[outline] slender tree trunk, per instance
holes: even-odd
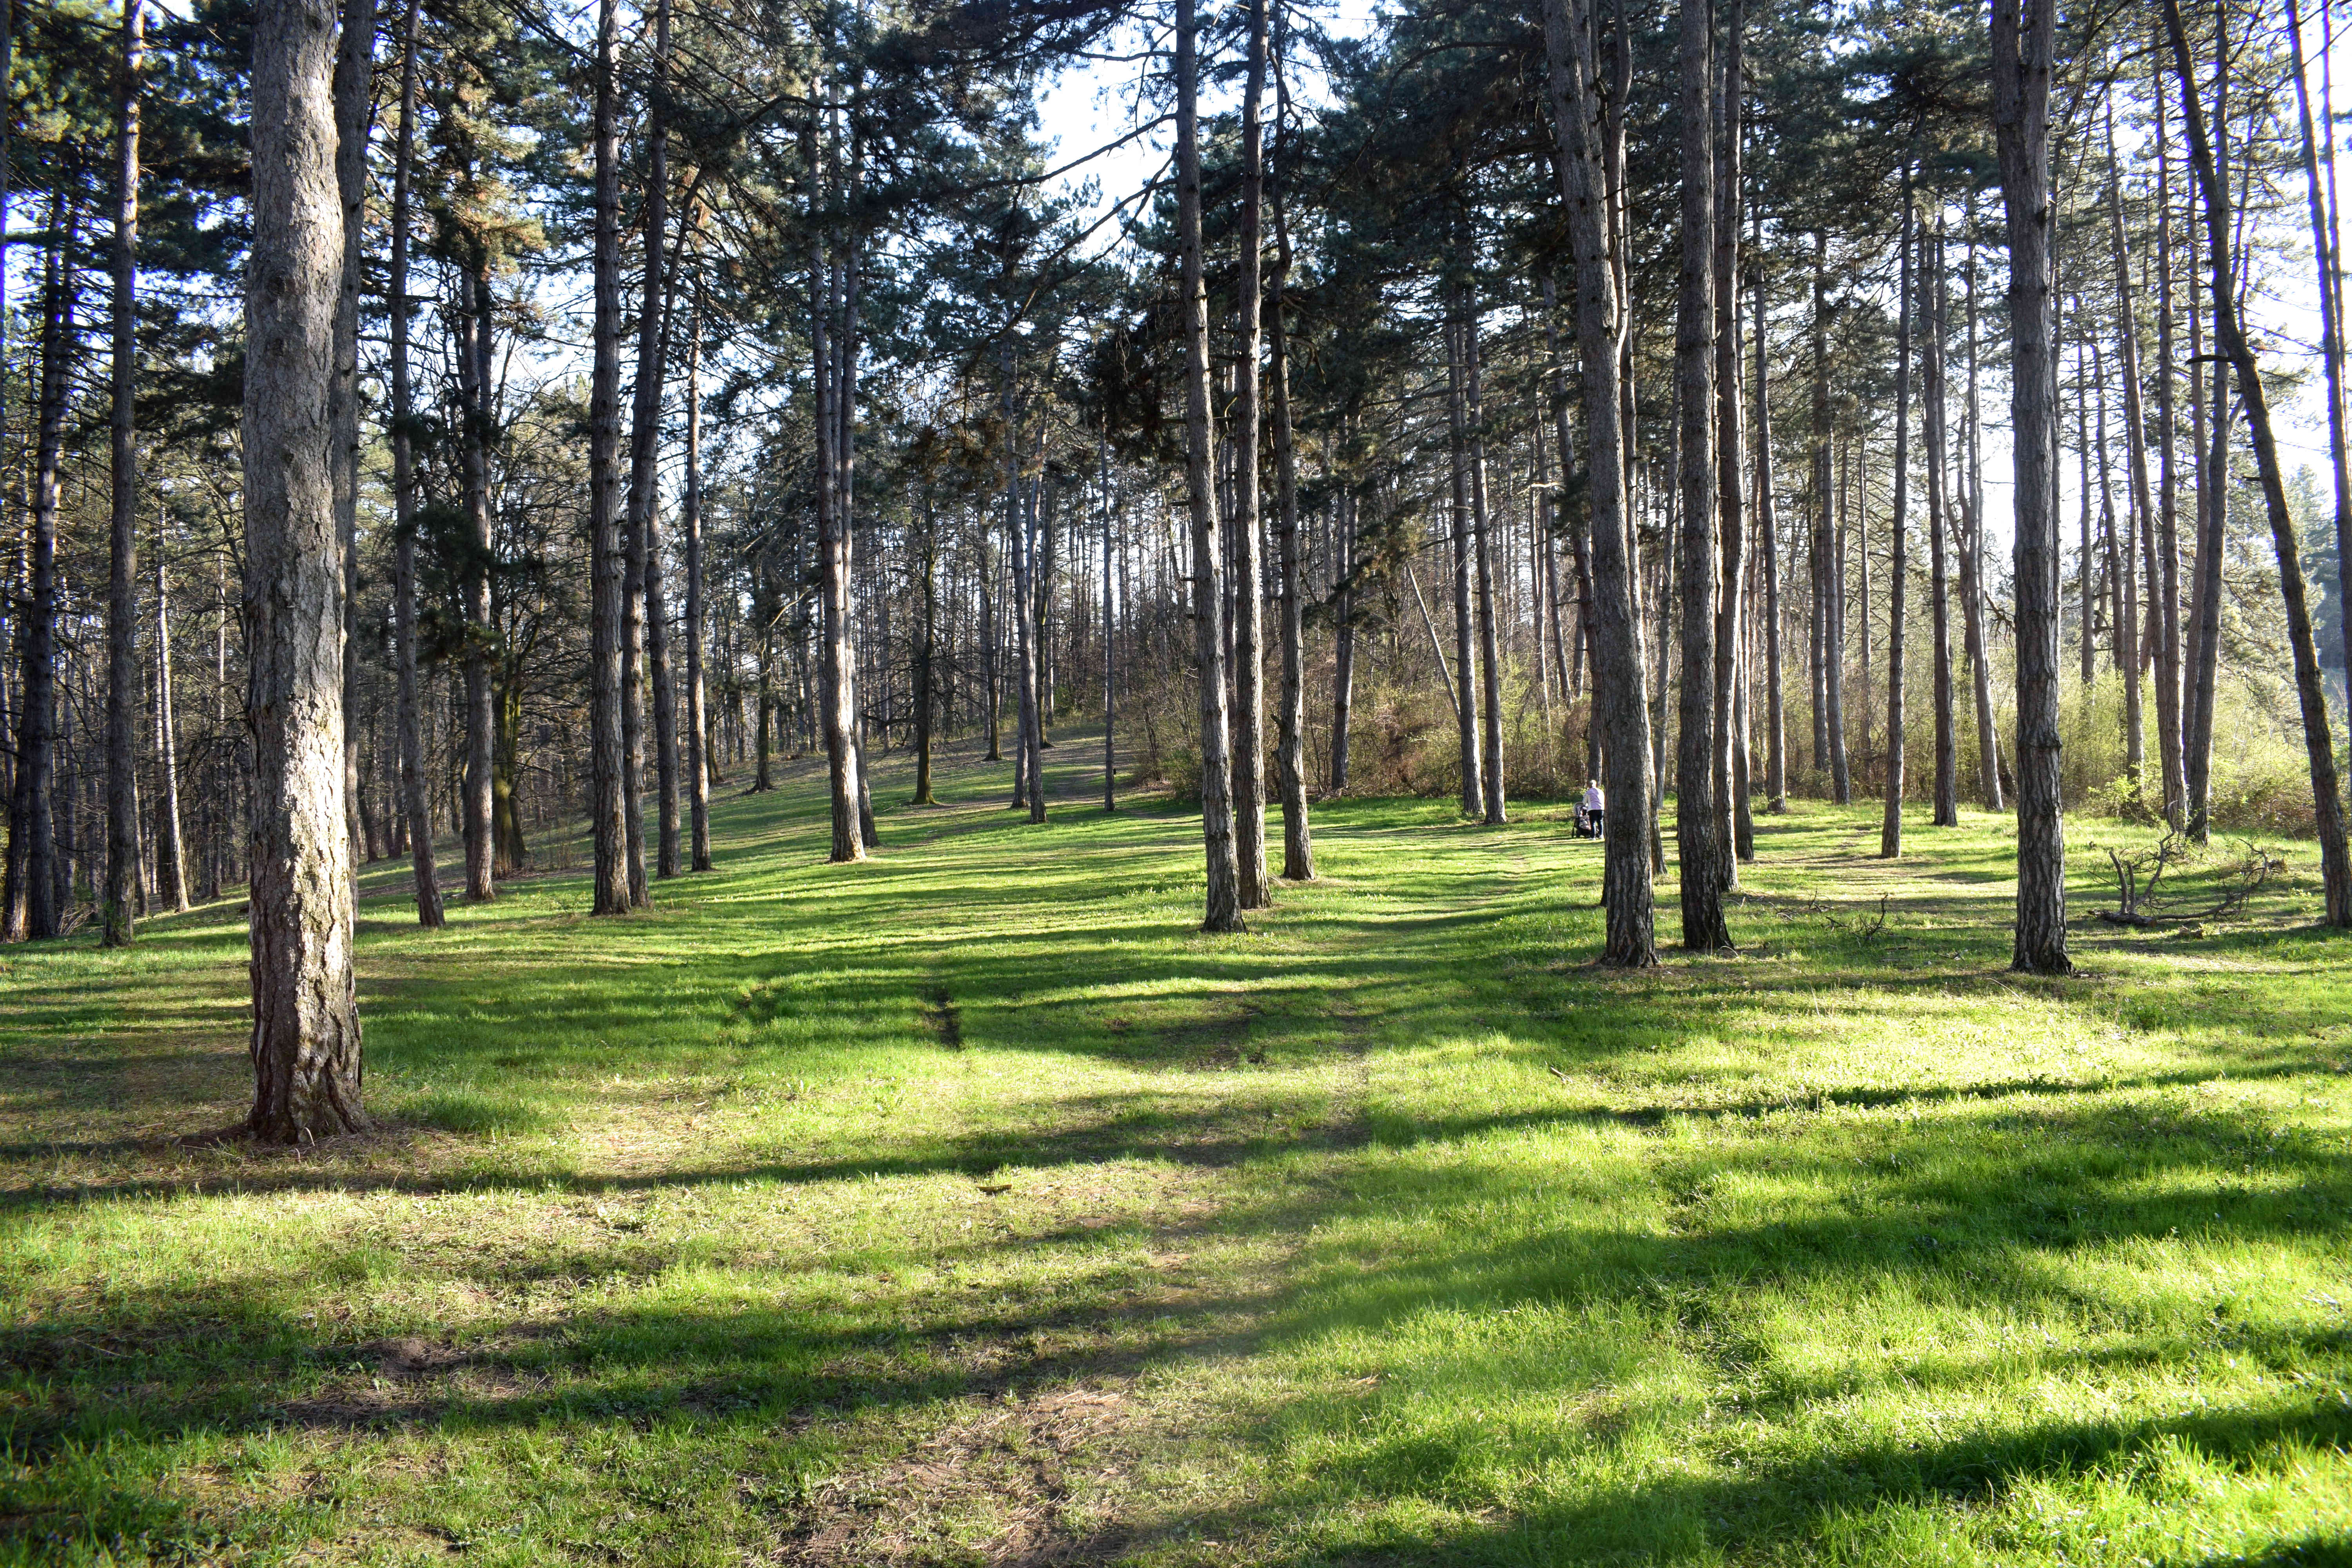
[[[1266,68],[1267,19],[1265,0],[1248,0],[1246,64],[1242,117],[1240,207],[1237,216],[1234,396],[1230,455],[1234,500],[1230,576],[1234,618],[1230,629],[1233,646],[1232,782],[1240,906],[1245,911],[1272,904],[1265,850],[1263,520],[1260,479],[1263,325],[1262,227],[1264,166],[1263,96]]]
[[[618,395],[620,319],[616,0],[600,0],[594,76],[593,141],[594,322],[590,422],[592,701],[591,816],[594,852],[593,913],[624,915],[632,906],[623,717],[624,602],[628,595],[620,524],[621,489]]]
[[[2209,837],[2213,710],[2219,659],[2222,555],[2225,548],[2230,477],[2229,437],[2231,408],[2227,377],[2216,364],[2205,380],[2210,395],[2210,435],[2199,426],[2198,536],[2191,594],[2191,636],[2183,729],[2188,837],[2202,845]],[[2228,208],[2229,35],[2227,13],[2217,5],[2215,37],[2214,175],[2224,183],[2207,196]],[[2192,362],[2204,373],[2203,316],[2192,308]],[[2210,307],[2217,318],[2234,279],[2217,270]],[[2196,92],[2192,70],[2184,77],[2184,117]],[[2193,191],[2189,195],[2191,234],[2195,233]],[[2206,406],[2192,384],[2192,395],[2200,409]]]
[[[2339,312],[2338,279],[2340,265],[2331,213],[2323,189],[2302,39],[2302,16],[2296,0],[2287,0],[2306,193],[2323,325],[2322,346],[2327,396],[2335,532],[2339,571],[2339,605],[2347,680],[2352,680],[2352,558],[2347,558],[2347,544],[2352,538],[2352,464],[2348,464],[2345,406],[2344,327]],[[2330,119],[2329,171],[2332,189],[2334,123]],[[2329,40],[2323,24],[2322,40]]]
[[[1101,630],[1103,666],[1104,761],[1104,811],[1116,811],[1115,729],[1116,705],[1117,642],[1114,604],[1115,548],[1114,543],[1114,513],[1109,479],[1107,433],[1097,432],[1097,494],[1101,515]]]
[[[1501,724],[1500,656],[1491,533],[1495,524],[1487,501],[1485,455],[1481,357],[1478,320],[1475,310],[1464,319],[1461,331],[1466,384],[1467,447],[1475,563],[1481,677],[1484,763],[1481,775],[1483,821],[1486,826],[1501,826],[1507,821]]]
[[[1961,602],[1964,649],[1970,665],[1979,752],[1980,794],[1987,810],[1998,812],[2004,808],[2003,767],[1994,719],[1983,577],[1981,569],[1983,531],[1981,423],[1978,394],[1977,310],[1974,223],[1970,223],[1968,308],[1969,382],[1968,386],[1969,463],[1968,503],[1958,520],[1955,537],[1958,585]]]
[[[643,638],[649,659],[657,798],[656,875],[665,879],[679,875],[677,762],[674,688],[668,656],[667,614],[659,537],[658,455],[667,342],[668,269],[664,264],[668,216],[667,128],[671,17],[669,0],[657,0],[652,17],[654,39],[644,133],[646,163],[643,198],[641,246],[643,271],[631,430],[631,465],[626,500],[627,527],[633,544],[631,600],[643,594]]]
[[[1612,831],[1607,835],[1603,884],[1607,931],[1602,962],[1622,966],[1644,966],[1656,962],[1651,862],[1644,835],[1651,817],[1650,748],[1624,511],[1623,407],[1620,379],[1623,324],[1609,205],[1621,167],[1621,144],[1596,99],[1598,40],[1591,25],[1590,0],[1546,0],[1544,14],[1549,104],[1559,150],[1559,171],[1575,267],[1580,368],[1584,386],[1587,489],[1594,577],[1595,645],[1601,667],[1595,692],[1605,735]]]
[[[1223,933],[1243,929],[1229,754],[1221,574],[1211,457],[1207,303],[1203,275],[1198,114],[1197,20],[1195,0],[1177,0],[1175,50],[1179,234],[1185,304],[1187,476],[1192,549],[1192,609],[1198,665],[1202,796],[1207,882],[1203,930]]]
[[[700,341],[702,331],[699,286],[697,282],[696,307],[689,319],[688,340],[686,453],[681,519],[684,538],[687,741],[686,774],[689,816],[689,869],[697,873],[712,870],[709,826],[709,793],[714,773],[706,688],[705,580],[701,467]]]
[[[1474,646],[1473,550],[1465,404],[1465,396],[1460,319],[1461,293],[1458,287],[1452,291],[1452,308],[1443,327],[1447,367],[1449,459],[1452,491],[1450,527],[1454,625],[1454,697],[1459,742],[1461,811],[1465,816],[1478,815],[1483,807],[1484,789]]]
[[[2156,570],[2158,521],[2148,468],[2135,287],[2129,264],[2121,199],[2121,183],[2115,154],[2112,101],[2105,106],[2110,242],[2116,297],[2116,342],[2123,391],[2126,447],[2136,534],[2148,570],[2147,583],[2149,613],[2146,621],[2157,679],[2158,742],[2167,799],[2177,763],[2167,739],[2174,721],[2177,688],[2168,685],[2175,654],[2166,645],[2175,622],[2160,604],[2160,579]],[[2146,740],[2141,696],[2140,619],[2134,596],[2141,565],[2126,549],[2119,564],[2126,586],[2126,673],[2135,783],[2144,793]],[[2160,372],[2168,383],[2170,366]]]
[[[137,824],[135,717],[142,683],[137,656],[136,523],[139,470],[134,406],[138,384],[136,337],[136,262],[140,184],[140,115],[144,6],[138,0],[127,0],[121,26],[117,101],[117,204],[112,250],[111,437],[111,519],[108,607],[109,673],[105,724],[107,815],[105,890],[100,900],[102,945],[125,946],[131,942],[133,886],[139,865]]]
[[[2175,402],[2174,317],[2171,247],[2172,216],[2167,97],[2159,52],[2150,49],[2157,163],[2157,214],[2158,506],[2149,543],[2148,590],[2155,644],[2159,756],[2166,820],[2177,830],[2184,826],[2186,793],[2181,681],[2183,666],[2179,596],[2177,426]]]
[[[1292,258],[1282,187],[1277,186],[1273,205],[1277,256],[1271,297],[1271,382],[1277,494],[1277,533],[1281,666],[1276,763],[1284,823],[1284,880],[1310,881],[1315,875],[1306,773],[1305,734],[1304,560],[1299,523],[1297,450],[1289,390],[1289,366],[1285,296]],[[1108,588],[1105,602],[1106,636],[1109,626]],[[1289,167],[1286,161],[1278,172],[1286,182]]]
[[[189,909],[177,773],[176,730],[172,681],[163,515],[159,510],[156,521],[154,576],[156,798],[155,857],[159,900],[179,914]]]
[[[1756,485],[1760,575],[1765,588],[1763,623],[1766,661],[1766,790],[1769,812],[1778,815],[1786,811],[1787,755],[1781,638],[1783,623],[1778,550],[1779,532],[1776,506],[1769,398],[1768,317],[1763,279],[1759,274],[1755,289],[1756,333]],[[1760,228],[1760,204],[1750,220]]]
[[[1329,790],[1334,795],[1346,793],[1349,781],[1350,730],[1358,629],[1355,624],[1355,500],[1352,491],[1343,491],[1332,499],[1338,520],[1338,587],[1333,599],[1335,616],[1334,644],[1333,714],[1329,764]]]
[[[328,0],[266,0],[256,9],[252,76],[252,226],[246,327],[247,354],[243,414],[247,716],[255,751],[250,914],[256,1095],[248,1126],[268,1142],[300,1142],[362,1127],[361,1034],[352,964],[353,885],[343,806],[342,606],[344,561],[337,529],[332,394],[343,221],[337,186],[331,83],[335,16]]]
[[[1818,768],[1822,763],[1819,745],[1826,744],[1826,765],[1834,802],[1849,805],[1852,792],[1843,710],[1843,562],[1836,541],[1829,368],[1826,233],[1816,231],[1814,247],[1813,350],[1813,465],[1816,549],[1819,564],[1814,605],[1819,648],[1819,707],[1815,722]]]
[[[343,786],[347,824],[361,822],[360,726],[350,721],[360,701],[358,660],[349,652],[357,647],[358,549],[357,519],[360,456],[359,296],[364,270],[365,208],[368,192],[368,143],[373,100],[377,0],[345,0],[333,77],[333,109],[337,133],[336,174],[343,217],[342,273],[337,301],[334,381],[331,388],[337,524],[343,554],[345,753]]]
[[[461,437],[468,548],[460,584],[466,629],[463,658],[465,751],[461,789],[462,826],[467,867],[467,902],[487,902],[495,899],[494,778],[497,713],[491,667],[496,638],[490,578],[493,541],[490,510],[489,450],[493,426],[491,291],[487,254],[477,254],[460,287],[465,303],[457,312],[460,398],[465,411]]]
[[[1906,778],[1906,601],[1908,566],[1909,420],[1912,329],[1916,307],[1913,258],[1916,223],[1911,169],[1907,162],[1904,170],[1896,325],[1895,434],[1890,537],[1887,710],[1887,753],[1880,853],[1884,858],[1899,858],[1903,848],[1903,812]]]
[[[1947,556],[1947,541],[1955,508],[1948,502],[1948,486],[1952,483],[1948,438],[1948,396],[1945,348],[1948,333],[1948,289],[1943,204],[1939,196],[1928,260],[1927,295],[1932,302],[1923,359],[1923,426],[1928,510],[1931,606],[1930,657],[1935,724],[1935,760],[1932,826],[1958,826],[1958,769],[1956,714],[1950,635],[1950,576]]]
[[[394,550],[394,619],[400,788],[420,923],[429,930],[442,927],[445,918],[436,879],[431,817],[425,797],[417,686],[415,532],[416,482],[413,449],[415,421],[409,358],[408,263],[411,237],[420,0],[407,0],[403,27],[403,52],[387,293],[390,341],[392,415],[391,440],[395,514]]]
[[[2352,927],[2352,853],[2348,853],[2343,803],[2313,628],[2307,608],[2299,545],[2270,421],[2266,394],[2254,355],[2240,321],[2232,280],[2236,273],[2227,192],[2218,180],[2218,163],[2194,87],[2194,75],[2177,0],[2163,0],[2165,20],[2182,90],[2183,111],[2197,182],[2203,194],[2214,299],[2217,347],[2234,373],[2246,418],[2278,565],[2315,801],[2327,924]]]
[[[56,891],[56,836],[52,785],[56,765],[57,678],[57,549],[63,439],[70,393],[68,357],[74,344],[77,289],[72,259],[78,227],[76,210],[65,196],[70,182],[59,179],[49,202],[42,295],[41,366],[29,534],[26,606],[19,624],[21,684],[7,868],[6,904],[0,935],[12,942],[61,935],[64,901]],[[66,813],[72,811],[72,795],[66,793]]]
[[[1679,34],[1681,121],[1680,258],[1676,356],[1679,393],[1681,678],[1676,764],[1676,840],[1683,945],[1691,952],[1716,952],[1731,946],[1722,908],[1723,843],[1717,820],[1716,704],[1715,700],[1719,478],[1716,453],[1717,317],[1715,300],[1717,201],[1713,116],[1702,111],[1710,101],[1713,76],[1711,0],[1680,0]]]
[[[1720,885],[1727,889],[1738,886],[1738,862],[1754,858],[1746,742],[1738,700],[1745,581],[1744,432],[1738,299],[1745,32],[1745,0],[1724,0],[1720,20],[1723,44],[1715,130],[1717,149],[1714,228],[1715,383],[1720,574],[1714,633],[1713,776],[1716,803],[1716,858]]]
[[[2044,975],[2068,973],[2059,718],[2059,552],[2051,483],[2055,363],[2052,243],[2054,215],[2051,186],[2048,117],[2055,26],[2055,0],[1994,0],[1992,14],[1994,119],[2011,258],[2011,313],[2013,331],[2012,425],[2016,458],[2015,513],[2018,671],[2018,892],[2012,968]]]

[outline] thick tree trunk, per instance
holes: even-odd
[[[136,261],[140,183],[140,110],[144,8],[139,0],[127,0],[121,29],[117,105],[117,205],[112,248],[111,437],[111,514],[108,607],[108,685],[105,728],[107,815],[105,889],[100,899],[101,943],[110,947],[129,944],[132,937],[132,898],[138,869],[135,718],[142,684],[137,656],[136,529],[139,470],[134,405],[138,384],[136,338]]]
[[[1223,933],[1243,930],[1229,753],[1221,572],[1211,448],[1207,306],[1203,273],[1198,112],[1197,18],[1194,0],[1177,0],[1175,43],[1179,238],[1184,301],[1187,483],[1192,548],[1192,599],[1198,667],[1201,783],[1206,872],[1204,930]]]
[[[1880,857],[1898,858],[1903,850],[1903,813],[1906,779],[1906,604],[1908,569],[1909,431],[1912,330],[1916,300],[1913,258],[1916,224],[1911,170],[1906,162],[1904,173],[1896,325],[1895,434],[1889,555],[1889,594],[1886,760]]]
[[[274,1142],[300,1142],[362,1127],[361,1034],[352,963],[353,884],[343,805],[342,615],[344,557],[337,530],[331,398],[343,224],[335,171],[336,132],[331,90],[335,16],[328,0],[266,0],[256,9],[252,76],[252,231],[246,316],[247,364],[242,427],[245,499],[245,613],[248,637],[247,720],[255,750],[250,913],[256,1096],[248,1124],[255,1136]]]
[[[2042,975],[2069,973],[2059,721],[2059,553],[2052,481],[2055,359],[2052,245],[2054,214],[2051,185],[2048,116],[2055,25],[2055,0],[1994,0],[1992,14],[1994,119],[2011,261],[2010,303],[2013,334],[2011,408],[2017,478],[2014,492],[2018,668],[2018,886],[2012,968]]]
[[[1731,946],[1722,908],[1723,841],[1717,822],[1716,669],[1718,475],[1716,451],[1717,319],[1715,296],[1717,195],[1713,117],[1706,112],[1713,81],[1710,0],[1680,0],[1681,219],[1676,362],[1679,394],[1681,677],[1676,763],[1676,838],[1683,945],[1692,952],[1715,952]]]
[[[2319,839],[2327,924],[2352,927],[2352,853],[2347,853],[2346,824],[2324,687],[2307,604],[2298,542],[2257,363],[2240,321],[2231,280],[2235,275],[2228,194],[2217,177],[2217,161],[2198,99],[2178,0],[2163,0],[2165,20],[2182,90],[2183,110],[2197,183],[2202,190],[2214,296],[2217,346],[2234,373],[2248,426],[2278,566],[2314,795],[2316,836]]]
[[[1597,99],[1597,45],[1586,0],[1546,0],[1544,14],[1550,110],[1560,151],[1559,171],[1577,275],[1577,323],[1589,454],[1586,467],[1594,578],[1595,646],[1600,666],[1596,694],[1606,745],[1610,831],[1606,839],[1603,884],[1606,926],[1603,963],[1643,967],[1656,962],[1651,862],[1644,837],[1651,816],[1650,748],[1624,509],[1623,406],[1619,378],[1623,323],[1608,205],[1622,144],[1610,133]]]
[[[420,924],[433,930],[445,924],[436,878],[431,819],[425,795],[417,681],[415,536],[416,481],[414,462],[414,416],[409,354],[408,259],[411,238],[415,111],[418,90],[417,51],[421,0],[407,0],[403,28],[403,53],[387,293],[391,366],[393,489],[394,493],[394,624],[400,790]]]
[[[590,403],[591,682],[591,821],[594,850],[593,913],[613,915],[627,913],[632,902],[623,724],[624,601],[628,597],[620,530],[621,489],[618,393],[620,319],[616,0],[600,0],[594,74],[593,142],[593,363]]]

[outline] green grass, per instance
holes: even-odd
[[[2006,973],[2009,827],[1983,816],[1876,862],[1874,810],[1805,805],[1765,822],[1731,921],[1743,953],[1626,975],[1596,968],[1598,854],[1545,805],[1486,831],[1427,801],[1328,802],[1316,818],[1324,876],[1230,939],[1201,936],[1198,823],[1160,802],[1103,816],[1076,739],[1055,752],[1056,820],[1036,828],[1001,807],[1003,770],[950,758],[940,809],[912,810],[897,758],[877,779],[885,851],[855,868],[824,866],[816,779],[718,805],[719,873],[659,886],[654,915],[592,921],[579,877],[526,879],[431,935],[410,924],[398,866],[370,870],[358,943],[375,1134],[294,1153],[213,1138],[244,1110],[242,922],[233,903],[151,923],[125,954],[77,942],[0,952],[0,1563],[2352,1563],[2352,944],[2321,931],[2307,846],[2242,915],[2190,938],[2077,926],[2082,978],[2041,984]],[[2097,901],[2112,824],[2075,824],[2077,913]]]

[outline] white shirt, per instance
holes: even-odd
[[[1605,809],[1603,792],[1596,784],[1589,786],[1583,796],[1583,808],[1588,811],[1597,811]]]

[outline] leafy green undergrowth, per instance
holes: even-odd
[[[593,921],[576,875],[522,878],[433,934],[410,924],[398,866],[370,869],[358,945],[375,1132],[289,1154],[243,1142],[243,925],[233,903],[149,923],[128,953],[78,941],[0,953],[0,1562],[864,1563],[2351,1563],[2352,946],[2322,931],[2308,846],[2239,911],[2186,936],[2077,923],[2078,978],[2029,982],[2006,973],[2011,827],[1980,816],[1877,861],[1875,811],[1806,805],[1765,820],[1730,919],[1742,952],[1626,974],[1597,969],[1599,853],[1542,804],[1486,830],[1430,802],[1330,801],[1317,811],[1320,870],[1235,938],[1200,936],[1198,822],[1151,800],[1104,816],[1076,742],[1056,749],[1055,821],[1038,827],[1003,809],[1003,769],[950,756],[940,807],[885,809],[877,858],[824,866],[820,779],[718,803],[719,872],[659,885],[654,914]],[[2106,824],[2075,826],[2077,914],[2105,897]],[[904,768],[883,768],[877,805],[905,798]],[[2221,850],[2183,888],[2228,882]]]

